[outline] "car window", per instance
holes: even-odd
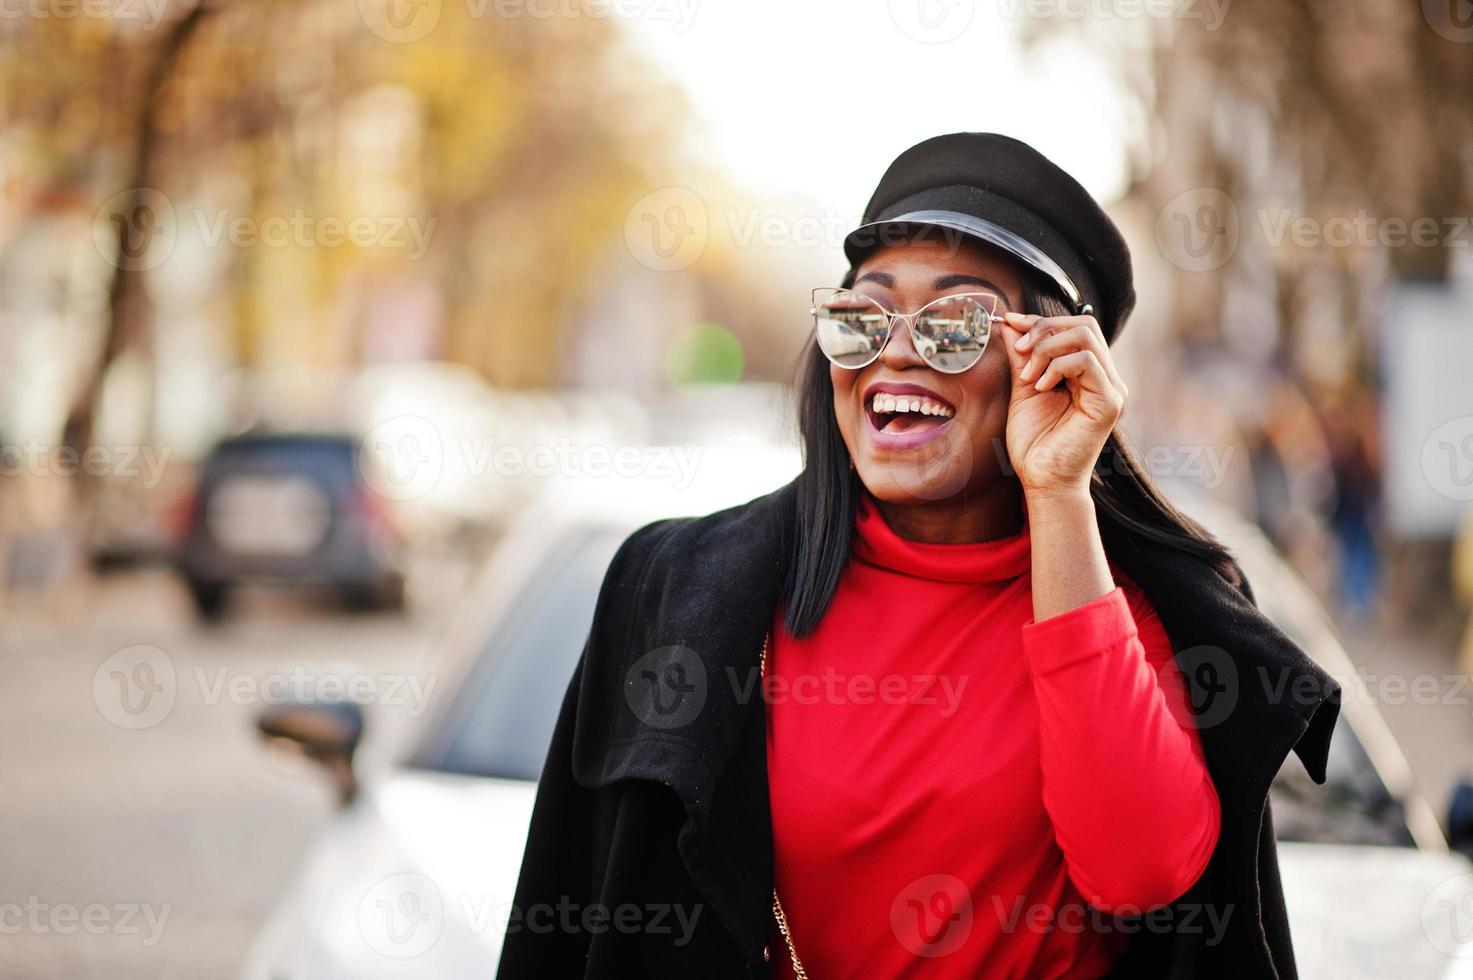
[[[417,764],[425,768],[474,775],[535,780],[540,773],[564,693],[586,639],[603,576],[626,531],[586,528],[570,534],[549,551],[526,579],[508,614],[488,637],[444,717],[441,730],[433,732]]]

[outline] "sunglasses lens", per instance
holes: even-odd
[[[920,356],[933,368],[946,373],[957,373],[968,369],[980,359],[990,337],[992,317],[988,309],[977,299],[965,295],[944,299],[928,307],[915,318],[913,330],[915,345]]]
[[[832,290],[816,294],[814,303],[817,344],[829,360],[840,367],[853,368],[863,367],[873,361],[884,344],[888,330],[887,316],[874,300],[851,290]]]

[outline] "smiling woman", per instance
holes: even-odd
[[[684,976],[1179,977],[1294,975],[1266,799],[1270,782],[1291,749],[1321,783],[1339,688],[1259,614],[1231,556],[1150,486],[1115,431],[1128,394],[1108,349],[1134,304],[1129,255],[1113,223],[1075,181],[1025,144],[992,134],[953,134],[914,146],[891,165],[845,249],[852,266],[841,285],[815,290],[799,407],[806,468],[790,486],[709,518],[658,522],[631,535],[615,557],[543,771],[515,903],[518,912],[556,902],[605,909],[652,900],[710,910],[687,940],[572,922],[552,931],[508,930],[502,977]],[[945,713],[903,690],[917,676],[952,694]]]

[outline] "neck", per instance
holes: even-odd
[[[899,537],[916,542],[940,544],[965,544],[1004,538],[1020,533],[1024,525],[1024,509],[1021,489],[1014,480],[994,480],[991,485],[973,493],[965,493],[943,500],[909,504],[898,504],[871,498],[888,525]]]

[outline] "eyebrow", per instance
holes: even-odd
[[[953,273],[938,277],[933,283],[933,289],[939,291],[965,285],[974,285],[981,286],[994,292],[1005,300],[1011,308],[1016,306],[1006,291],[989,280],[973,275]],[[870,271],[859,277],[855,283],[868,281],[873,282],[887,289],[893,289],[895,285],[895,277],[889,273],[878,271]]]
[[[949,274],[937,278],[933,284],[933,288],[939,291],[962,285],[977,285],[993,291],[1007,302],[1009,307],[1016,307],[1010,296],[1000,287],[985,278],[964,274]]]

